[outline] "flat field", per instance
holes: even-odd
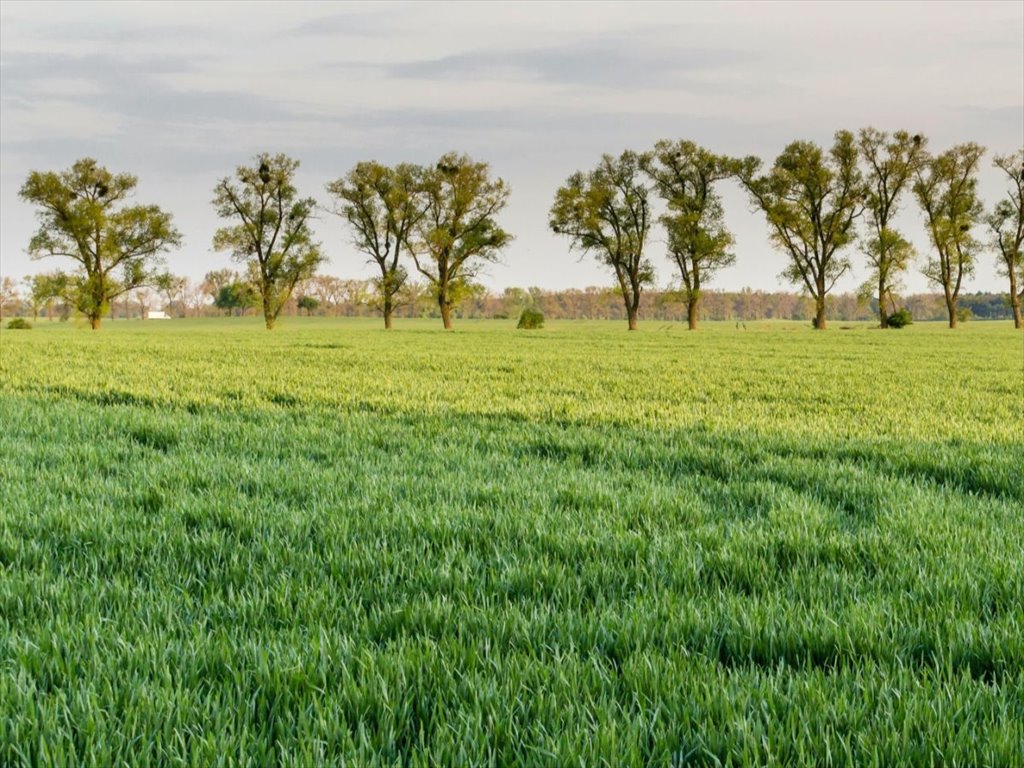
[[[1024,752],[1024,339],[1007,324],[921,325],[887,333],[852,323],[819,334],[799,323],[710,324],[698,334],[650,321],[630,335],[620,323],[558,323],[538,332],[515,331],[513,321],[462,321],[447,335],[436,321],[402,321],[388,334],[375,321],[287,319],[271,334],[255,320],[108,322],[98,334],[70,324],[40,322],[33,331],[0,331],[0,765],[348,766],[1022,765]]]

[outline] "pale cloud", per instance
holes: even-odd
[[[572,171],[594,165],[601,153],[649,147],[659,137],[685,137],[730,154],[758,154],[768,162],[793,138],[829,142],[834,130],[869,125],[925,132],[936,150],[970,139],[1003,153],[1024,142],[1024,11],[1020,3],[535,3],[101,3],[33,4],[4,0],[0,13],[0,268],[17,276],[41,268],[22,254],[33,226],[32,211],[17,200],[17,190],[32,168],[63,168],[84,154],[140,177],[140,197],[172,209],[187,240],[171,266],[194,277],[227,258],[209,253],[210,236],[217,223],[208,204],[213,182],[259,150],[284,151],[300,157],[302,190],[322,197],[323,185],[361,159],[428,161],[453,148],[488,161],[514,188],[505,223],[517,236],[502,265],[491,270],[489,284],[567,286],[609,282],[597,265],[577,261],[545,227],[552,192]],[[738,237],[739,265],[720,276],[723,287],[774,287],[784,260],[766,244],[764,223],[735,186],[726,185],[727,221]],[[337,220],[324,219],[318,226],[337,274],[359,274],[364,269]],[[924,251],[921,222],[908,199],[901,223]],[[990,257],[984,257],[972,288],[1000,288]],[[1000,194],[1000,179],[986,166],[982,187],[989,201]],[[663,283],[672,276],[668,264],[658,258]],[[909,287],[923,289],[922,279],[911,276]]]

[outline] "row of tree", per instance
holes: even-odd
[[[977,225],[985,224],[1009,281],[1009,295],[1016,327],[1021,328],[1021,288],[1024,283],[1024,149],[994,158],[994,165],[1008,176],[1009,192],[987,215],[977,190],[977,176],[984,149],[974,143],[960,144],[934,157],[926,150],[927,139],[901,131],[889,134],[868,127],[857,134],[839,130],[829,151],[809,141],[792,142],[768,169],[757,157],[735,158],[715,154],[688,141],[662,141],[650,152],[606,155],[591,172],[573,174],[558,192],[549,218],[552,231],[569,236],[572,247],[593,254],[615,271],[631,329],[636,327],[642,290],[652,282],[654,270],[645,250],[652,224],[652,194],[660,197],[666,212],[659,218],[688,303],[689,328],[695,329],[703,288],[718,270],[735,263],[734,239],[726,227],[718,184],[726,179],[738,180],[767,219],[771,242],[789,258],[784,278],[802,287],[815,302],[815,327],[826,328],[826,297],[851,266],[849,247],[858,242],[871,268],[870,290],[874,291],[882,328],[897,309],[895,302],[900,280],[915,254],[911,244],[893,225],[905,192],[912,192],[924,214],[932,253],[923,271],[943,292],[950,327],[957,326],[959,298],[964,278],[973,273],[984,242],[974,235]]]
[[[894,228],[894,218],[906,193],[913,193],[924,215],[932,252],[923,271],[942,290],[950,327],[957,326],[960,291],[986,243],[999,254],[1016,327],[1021,327],[1021,288],[1024,284],[1024,149],[993,159],[1009,180],[1008,194],[987,213],[977,191],[977,176],[984,149],[970,142],[931,156],[924,137],[900,131],[890,134],[867,128],[856,134],[840,130],[828,151],[806,140],[790,143],[769,169],[757,157],[735,158],[719,155],[688,141],[660,141],[651,152],[605,155],[592,171],[574,173],[556,193],[548,220],[552,231],[570,238],[570,248],[592,255],[613,271],[630,329],[637,327],[643,293],[653,285],[654,268],[646,250],[654,223],[664,226],[669,255],[676,266],[691,330],[697,326],[702,295],[715,272],[735,262],[734,239],[726,227],[718,184],[728,178],[739,182],[766,217],[772,243],[789,258],[784,277],[802,288],[814,302],[814,327],[826,328],[828,295],[851,266],[848,250],[858,242],[872,270],[869,284],[883,328],[895,311],[900,279],[915,255],[909,240]],[[436,302],[445,329],[451,328],[454,307],[480,291],[475,278],[513,238],[496,221],[509,199],[509,185],[490,176],[488,164],[450,152],[432,166],[362,162],[327,186],[331,211],[349,223],[353,245],[378,267],[372,293],[389,329],[397,307],[415,290],[408,267],[413,267]],[[161,255],[182,243],[170,215],[155,206],[126,204],[138,180],[129,174],[113,174],[87,157],[63,172],[31,172],[19,195],[37,207],[40,224],[27,249],[33,257],[62,256],[77,261],[78,270],[47,275],[38,290],[65,299],[97,328],[115,300],[144,286],[173,292],[177,278],[161,270]],[[319,208],[315,199],[299,195],[294,183],[298,160],[265,153],[216,183],[213,205],[227,224],[214,234],[214,249],[228,251],[245,272],[217,286],[214,303],[228,311],[257,303],[270,330],[299,285],[311,279],[325,259],[309,225]],[[986,241],[975,234],[981,224],[990,232]],[[657,197],[664,212],[655,217]]]

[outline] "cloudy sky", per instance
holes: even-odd
[[[6,0],[0,6],[0,272],[16,277],[59,266],[58,261],[31,262],[24,251],[34,227],[33,211],[16,196],[29,170],[62,170],[79,157],[92,156],[111,169],[139,175],[138,200],[172,210],[186,243],[167,260],[172,270],[195,278],[231,262],[209,245],[218,222],[210,205],[214,183],[259,151],[285,152],[301,159],[299,190],[327,202],[323,186],[361,160],[431,162],[451,148],[488,162],[513,188],[503,223],[517,238],[484,279],[490,288],[535,285],[553,288],[610,284],[609,276],[589,260],[581,262],[545,225],[553,192],[571,172],[593,166],[602,153],[650,147],[658,138],[688,138],[719,152],[772,159],[797,137],[828,144],[835,129],[868,126],[925,133],[935,151],[972,139],[1001,154],[1024,144],[1024,2],[842,3],[374,3],[23,3]],[[775,288],[785,259],[767,245],[765,224],[736,186],[725,184],[726,220],[737,236],[738,263],[717,280],[722,288]],[[370,276],[340,220],[326,215],[316,226],[331,261],[324,271],[343,276]],[[968,290],[1003,290],[992,255],[986,254]],[[917,208],[907,199],[901,223],[923,251],[927,249]],[[986,160],[981,186],[989,205],[999,197],[1003,185]],[[658,232],[651,242],[662,285],[673,279]],[[854,255],[856,273],[839,287],[851,289],[867,276],[861,257]],[[923,277],[910,275],[907,288],[925,290]]]

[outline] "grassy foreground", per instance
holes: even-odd
[[[1021,765],[1024,755],[1024,338],[1007,324],[921,325],[884,333],[860,324],[816,334],[802,324],[712,324],[697,334],[654,322],[629,335],[622,323],[560,323],[536,332],[516,332],[513,321],[461,322],[447,335],[435,323],[400,321],[390,334],[368,321],[291,319],[268,335],[255,320],[112,322],[99,333],[45,321],[30,332],[0,331],[0,765],[362,766]]]

